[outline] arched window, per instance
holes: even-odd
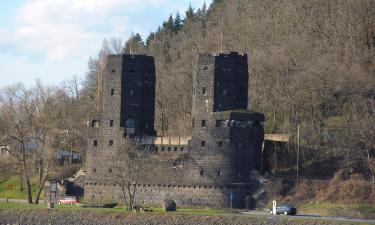
[[[127,120],[126,118],[125,125],[125,129],[127,134],[133,134],[135,133],[136,121],[132,118],[128,118]]]

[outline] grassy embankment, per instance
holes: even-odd
[[[309,202],[307,203],[303,203],[297,204],[298,212],[301,214],[309,214],[327,216],[349,217],[352,218],[368,218],[375,219],[375,204],[352,204],[350,205],[336,204],[324,202]]]
[[[0,198],[20,199],[26,199],[27,197],[25,186],[23,191],[19,191],[19,178],[16,176],[11,176],[0,180]],[[30,178],[31,184],[32,193],[33,197],[36,195],[37,188],[36,186],[37,182],[37,178],[35,177]]]
[[[85,208],[81,207],[78,205],[55,205],[55,209],[60,210],[80,210],[87,211],[106,212],[121,213],[125,213],[124,209],[122,207],[118,206],[114,208]],[[209,215],[211,216],[218,215],[228,214],[233,213],[227,210],[211,209],[196,209],[184,208],[180,208],[176,211],[179,213],[187,214],[204,215]],[[42,209],[47,208],[46,204],[37,204],[39,205],[31,204],[27,204],[13,203],[10,202],[6,203],[0,203],[0,210],[3,209]],[[152,208],[152,213],[164,213],[164,211],[160,208]],[[128,213],[134,213],[132,212],[125,212]]]

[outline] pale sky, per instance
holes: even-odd
[[[144,39],[172,14],[175,15],[177,11],[183,16],[190,3],[194,9],[202,6],[205,1],[208,6],[212,0],[75,0],[0,0],[0,88],[20,81],[28,85],[33,84],[38,77],[43,83],[57,85],[63,81],[71,79],[74,75],[83,78],[87,70],[87,61],[90,56],[96,56],[104,38],[121,38],[124,42],[130,35],[131,31],[140,33]]]

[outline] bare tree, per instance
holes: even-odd
[[[36,87],[32,92],[32,99],[30,107],[26,108],[28,123],[30,127],[30,134],[37,143],[37,148],[35,153],[36,159],[36,163],[38,166],[38,176],[37,191],[35,199],[35,204],[39,203],[40,196],[44,188],[45,181],[50,173],[51,165],[55,156],[54,139],[58,132],[57,128],[57,124],[61,119],[61,115],[57,108],[58,102],[54,95],[53,88],[45,87],[38,81]]]
[[[26,144],[30,130],[28,122],[28,116],[25,109],[28,107],[30,100],[30,94],[21,83],[13,86],[5,88],[1,91],[1,96],[0,100],[1,106],[1,115],[0,120],[1,120],[5,131],[2,135],[1,142],[6,144],[10,147],[7,150],[11,156],[13,156],[17,161],[18,166],[25,182],[28,203],[32,205],[32,196],[30,178],[30,169],[27,162],[28,160],[26,149]]]
[[[44,184],[50,172],[51,165],[55,156],[54,145],[54,138],[57,132],[57,124],[61,117],[57,107],[58,102],[54,95],[53,87],[49,88],[45,87],[38,81],[35,88],[26,89],[21,85],[17,85],[13,87],[7,88],[3,91],[3,96],[1,100],[2,104],[2,123],[7,124],[6,129],[2,138],[10,147],[8,152],[18,160],[26,185],[26,189],[28,197],[28,202],[32,203],[30,179],[32,169],[28,167],[27,161],[33,161],[37,167],[38,171],[37,191],[35,199],[35,204],[39,203],[40,196],[44,188]],[[27,143],[32,142],[36,144],[36,149],[27,149]]]
[[[119,186],[121,187],[121,191],[123,203],[127,210],[132,210],[136,204],[135,199],[136,201],[137,189],[138,185],[141,171],[140,162],[146,163],[149,157],[148,153],[146,149],[139,146],[139,144],[136,140],[125,137],[120,136],[116,139],[118,144],[118,161],[116,162],[116,166],[115,177],[117,181]]]

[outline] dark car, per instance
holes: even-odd
[[[281,205],[276,207],[276,213],[277,215],[281,214],[288,215],[294,215],[298,212],[297,211],[296,207],[290,204],[285,204],[287,205]],[[271,208],[270,213],[273,213],[273,211]]]

